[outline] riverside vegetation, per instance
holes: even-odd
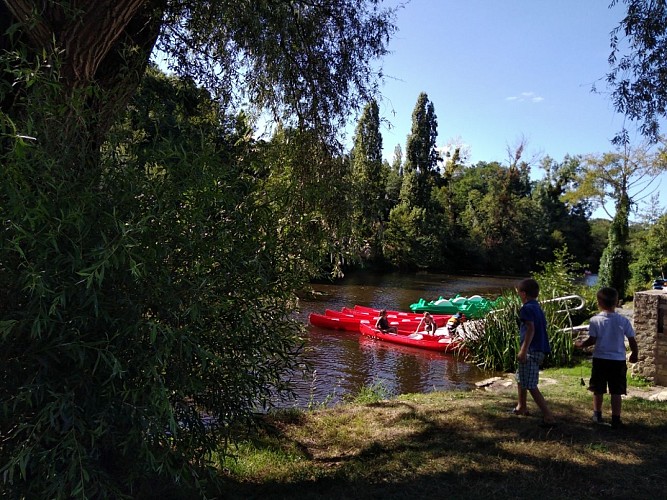
[[[562,313],[546,308],[551,323],[550,332],[553,349],[548,368],[543,371],[541,388],[559,422],[553,427],[543,427],[538,409],[530,405],[531,416],[521,417],[510,414],[515,402],[515,386],[503,391],[450,391],[425,394],[391,395],[381,381],[362,389],[356,397],[339,406],[275,411],[262,416],[257,427],[237,433],[233,452],[218,459],[218,468],[226,483],[225,498],[328,499],[359,498],[545,498],[560,499],[600,497],[621,498],[656,498],[667,478],[667,403],[629,396],[623,403],[624,428],[616,429],[591,422],[590,394],[581,382],[590,378],[590,359],[580,351],[572,350],[572,335],[558,330],[591,315],[594,289],[573,283],[575,265],[570,264],[566,252],[561,252],[554,263],[545,265],[543,274],[537,276],[543,286],[542,299],[574,292],[589,297],[587,309]],[[516,324],[512,294],[507,293],[507,313],[498,314],[488,332],[487,342],[468,343],[476,351],[469,354],[471,361],[503,371],[514,371]],[[634,393],[645,390],[648,382],[627,376]],[[603,413],[608,419],[610,411],[607,400]]]
[[[532,407],[533,416],[517,417],[508,413],[514,404],[515,392],[438,392],[390,397],[382,383],[362,389],[356,399],[343,405],[307,411],[282,411],[265,415],[262,424],[239,441],[235,453],[220,464],[236,498],[480,498],[546,497],[567,499],[585,497],[654,498],[667,478],[664,466],[667,456],[667,403],[632,397],[624,402],[624,419],[628,427],[617,430],[591,423],[590,394],[580,382],[590,377],[590,363],[572,348],[572,334],[562,331],[595,313],[594,289],[575,283],[578,267],[563,250],[535,276],[542,284],[541,300],[576,293],[588,300],[584,310],[559,312],[563,305],[545,305],[553,351],[542,379],[556,382],[541,386],[559,422],[554,428],[543,428],[538,410]],[[504,297],[505,309],[487,320],[484,340],[476,339],[466,342],[470,361],[489,369],[508,371],[515,370],[518,299],[508,292]],[[629,386],[641,386],[647,382],[628,377]]]

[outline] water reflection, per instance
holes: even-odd
[[[337,402],[348,396],[357,394],[362,387],[380,382],[393,394],[430,392],[435,390],[470,389],[476,382],[492,375],[460,360],[453,355],[395,345],[362,337],[357,333],[333,331],[310,326],[303,359],[311,364],[315,371],[303,380],[293,380],[298,398],[296,403],[289,403],[298,407]],[[514,287],[517,278],[486,276],[458,276],[424,273],[410,275],[357,273],[338,282],[314,284],[314,288],[318,294],[316,298],[300,301],[299,318],[306,323],[310,312],[322,312],[326,309],[338,309],[358,304],[381,308],[409,310],[409,305],[423,298],[430,300],[440,296],[449,297],[459,294],[467,296],[477,294],[494,299],[503,291]]]

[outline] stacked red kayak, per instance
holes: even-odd
[[[310,324],[321,328],[358,332],[366,336],[394,343],[444,352],[451,351],[457,347],[457,343],[449,334],[445,326],[451,315],[432,315],[438,328],[434,334],[422,331],[418,331],[423,315],[418,313],[395,311],[387,311],[387,318],[391,326],[397,327],[397,333],[384,333],[376,329],[375,325],[379,316],[379,310],[355,304],[354,308],[343,308],[339,311],[327,309],[324,314],[311,313],[309,317]]]
[[[362,324],[360,327],[360,333],[365,336],[397,344],[428,349],[436,351],[447,352],[455,350],[459,345],[457,341],[447,334],[439,335],[437,330],[435,335],[423,332],[401,333],[386,333],[379,330],[373,326],[368,324]]]

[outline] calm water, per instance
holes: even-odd
[[[361,387],[380,382],[393,394],[422,393],[438,390],[474,388],[474,383],[493,375],[461,361],[451,354],[436,353],[425,350],[394,345],[365,338],[356,333],[327,330],[310,326],[304,358],[314,367],[314,373],[303,380],[294,381],[298,398],[295,405],[301,407],[326,402],[338,402],[347,395],[356,395]],[[359,304],[373,307],[409,311],[409,305],[423,298],[427,300],[437,299],[440,295],[447,298],[460,294],[466,296],[477,294],[494,299],[504,290],[514,288],[517,278],[482,276],[455,276],[439,274],[355,274],[335,283],[315,284],[314,289],[320,294],[318,299],[301,301],[300,319],[307,323],[309,312],[323,313],[325,309],[338,309]]]

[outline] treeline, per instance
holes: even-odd
[[[259,194],[244,199],[270,214],[287,260],[310,276],[336,275],[362,268],[382,270],[427,270],[454,273],[526,274],[540,269],[540,264],[552,261],[556,251],[565,249],[573,262],[596,274],[602,261],[609,275],[611,266],[605,255],[619,256],[623,284],[615,286],[628,292],[644,288],[663,271],[667,262],[665,246],[665,218],[655,202],[653,212],[645,215],[641,223],[629,224],[627,211],[618,210],[614,220],[590,219],[595,206],[594,195],[580,193],[591,174],[590,160],[581,156],[566,156],[561,162],[546,156],[534,164],[524,158],[524,143],[518,143],[505,161],[467,163],[466,152],[455,146],[443,154],[436,144],[438,123],[433,104],[423,92],[417,99],[405,148],[396,145],[392,162],[384,161],[379,111],[374,100],[366,105],[357,124],[352,150],[335,152],[314,133],[279,126],[267,140],[257,139],[249,115],[228,116],[210,111],[215,107],[208,93],[187,82],[166,75],[154,68],[147,75],[124,120],[114,130],[121,143],[116,149],[153,167],[152,182],[155,186],[179,157],[183,162],[222,162],[226,175],[245,182],[245,189]],[[246,230],[266,235],[266,229],[246,221]],[[538,181],[530,173],[536,168],[543,173]]]
[[[436,144],[438,124],[433,105],[423,92],[418,99],[412,115],[412,128],[405,147],[405,154],[397,147],[391,164],[383,163],[380,156],[382,142],[376,103],[369,103],[360,119],[350,157],[350,177],[353,229],[366,251],[361,256],[360,265],[393,266],[402,269],[424,268],[450,272],[462,271],[512,274],[534,269],[537,262],[551,260],[554,250],[566,246],[577,260],[592,270],[596,269],[605,242],[595,238],[589,222],[592,206],[586,199],[570,203],[563,201],[563,195],[574,182],[581,165],[580,158],[566,157],[561,163],[546,157],[539,166],[547,173],[542,181],[531,181],[531,164],[523,159],[524,144],[518,144],[506,162],[495,161],[466,164],[463,150],[455,147],[442,156]]]
[[[332,274],[362,268],[513,274],[539,270],[540,263],[552,261],[556,250],[565,249],[582,270],[598,271],[602,260],[607,281],[626,293],[646,287],[656,275],[660,275],[667,264],[664,233],[664,215],[660,213],[657,197],[641,223],[630,224],[628,217],[632,199],[629,192],[629,179],[637,172],[614,169],[610,163],[635,159],[611,154],[600,159],[580,156],[566,156],[561,162],[546,156],[535,165],[524,159],[524,143],[518,143],[505,161],[468,163],[461,147],[453,147],[443,155],[436,144],[438,123],[433,104],[423,92],[418,98],[412,116],[412,127],[404,150],[397,144],[391,164],[382,159],[383,144],[377,102],[367,104],[357,124],[352,151],[336,159],[326,159],[330,162],[325,182],[310,171],[289,181],[298,195],[300,209],[305,209],[304,199],[311,201],[309,219],[318,230],[310,232],[328,240],[315,266]],[[610,198],[617,210],[612,220],[590,218],[603,197],[599,194],[614,180],[604,180],[605,172],[622,180],[612,187],[619,199]],[[282,131],[271,138],[270,148],[295,141],[287,132]],[[295,172],[276,166],[270,175],[284,179]],[[537,168],[543,172],[540,180],[532,180],[531,171]],[[309,161],[299,152],[301,161]],[[659,161],[652,159],[651,168]]]

